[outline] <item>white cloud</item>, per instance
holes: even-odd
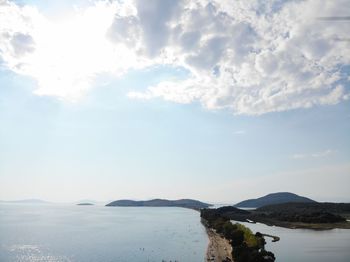
[[[349,98],[349,73],[347,67],[350,63],[350,41],[335,41],[347,38],[349,23],[316,19],[320,17],[349,15],[345,13],[350,7],[350,2],[345,0],[306,1],[216,1],[198,0],[192,1],[152,0],[147,2],[139,0],[115,2],[97,2],[87,9],[77,11],[77,15],[59,23],[50,22],[34,8],[24,7],[2,0],[0,4],[0,57],[6,67],[18,73],[34,77],[38,82],[37,94],[58,96],[65,99],[77,99],[90,88],[96,75],[105,72],[120,75],[131,69],[163,64],[186,68],[190,73],[189,78],[182,81],[164,81],[143,91],[129,92],[129,97],[141,99],[159,98],[179,103],[190,103],[198,101],[207,109],[225,109],[237,114],[257,114],[338,103]]]
[[[305,154],[297,153],[299,154],[295,154],[291,157],[294,159],[298,159],[313,158],[319,158],[328,156],[335,153],[337,151],[329,149],[323,151],[311,153]]]
[[[143,64],[132,50],[123,45],[113,43],[107,38],[108,30],[113,21],[117,11],[122,13],[122,9],[118,4],[103,2],[99,2],[83,10],[78,9],[75,15],[52,21],[40,13],[33,7],[26,6],[22,7],[8,1],[1,1],[0,10],[0,54],[3,66],[19,74],[33,77],[37,82],[37,89],[33,92],[38,95],[47,95],[69,100],[79,99],[92,85],[96,75],[107,72],[116,75],[124,74],[129,68],[137,68],[137,64],[143,66]]]
[[[246,131],[244,130],[238,130],[233,133],[236,135],[242,135],[246,134]]]

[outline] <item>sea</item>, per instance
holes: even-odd
[[[200,221],[199,212],[190,209],[171,207],[114,207],[96,206],[56,205],[6,204],[0,204],[0,262],[120,262],[156,261],[163,262],[175,261],[204,262],[208,241],[205,229]]]
[[[0,204],[0,262],[137,262],[149,261],[166,262],[205,262],[206,249],[209,242],[205,229],[201,223],[199,213],[190,209],[171,207],[118,207],[65,205],[13,204]],[[350,229],[338,229],[318,231],[303,229],[290,229],[259,224],[242,223],[250,228],[254,232],[259,232],[280,237],[280,241],[272,243],[270,238],[266,238],[267,243],[266,248],[275,254],[277,262],[350,262]]]

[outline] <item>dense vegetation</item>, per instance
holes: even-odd
[[[255,211],[262,213],[262,215],[281,221],[293,222],[312,223],[331,223],[344,222],[347,220],[339,214],[343,214],[350,213],[350,204],[340,203],[289,203],[285,204],[282,204],[265,206],[258,209]]]
[[[209,205],[211,204],[201,202],[197,200],[189,199],[172,200],[160,199],[154,199],[152,200],[144,201],[124,200],[120,200],[114,201],[106,205],[107,206],[112,206],[133,207],[138,207],[142,206],[155,207],[180,207],[197,209],[206,208],[212,205]]]
[[[267,205],[279,204],[284,203],[294,202],[311,203],[317,203],[314,200],[294,194],[295,193],[284,192],[280,192],[278,193],[274,193],[255,199],[251,199],[240,202],[234,206],[237,206],[235,207],[256,208],[261,207]]]
[[[224,208],[212,209],[201,209],[201,216],[206,222],[208,227],[214,229],[217,233],[222,234],[225,238],[229,240],[232,247],[232,256],[235,262],[270,262],[275,261],[274,253],[264,250],[265,240],[260,233],[253,234],[250,229],[240,224],[232,224],[229,217],[228,218],[225,214],[232,212],[239,212],[246,213],[242,210],[240,211],[233,207],[222,207]]]
[[[350,204],[338,203],[283,203],[285,204],[271,205],[262,207],[255,210],[242,210],[231,206],[229,207],[224,207],[217,210],[220,214],[220,215],[236,221],[245,221],[249,220],[264,223],[270,225],[276,225],[285,227],[296,228],[294,227],[321,229],[328,229],[336,227],[343,228],[350,228],[350,223],[346,222],[346,217],[348,217],[350,213]]]
[[[324,202],[326,203],[288,203],[272,205],[269,205],[258,208],[257,211],[266,212],[274,212],[279,211],[285,213],[296,213],[300,212],[303,213],[307,212],[311,213],[318,212],[327,212],[331,213],[338,214],[350,213],[350,203],[330,203]]]
[[[279,221],[291,222],[312,223],[316,223],[320,224],[327,223],[331,223],[344,222],[347,220],[341,216],[326,212],[317,212],[309,213],[311,212],[301,213],[288,213],[288,214],[281,212],[273,212],[265,216],[275,219]]]

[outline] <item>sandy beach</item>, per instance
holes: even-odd
[[[206,230],[209,238],[209,242],[207,250],[206,259],[206,261],[213,261],[217,262],[228,261],[233,261],[231,253],[232,253],[232,248],[229,242],[229,241],[222,237],[213,230],[207,227],[206,226]],[[228,258],[231,260],[224,260]]]

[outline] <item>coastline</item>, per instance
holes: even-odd
[[[330,230],[338,228],[339,229],[350,229],[350,223],[347,221],[343,222],[331,223],[313,223],[293,222],[281,221],[274,219],[265,218],[261,219],[259,218],[255,218],[253,223],[259,223],[264,224],[268,226],[275,226],[292,229],[299,229],[320,230]],[[237,219],[233,219],[234,221],[241,222],[249,222],[240,218],[239,220]]]
[[[204,220],[202,223],[204,226],[206,230],[209,240],[208,246],[207,249],[205,261],[213,261],[217,262],[228,261],[233,261],[232,256],[232,248],[228,240],[224,238],[219,234],[217,233],[212,229],[208,228]],[[231,260],[224,260],[228,258]]]

